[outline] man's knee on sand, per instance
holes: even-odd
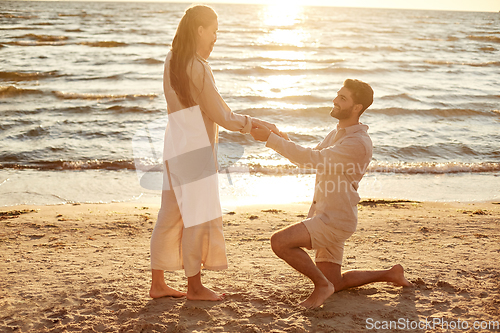
[[[279,257],[286,247],[286,241],[284,236],[283,238],[283,233],[279,231],[273,234],[270,239],[271,247],[274,253]]]

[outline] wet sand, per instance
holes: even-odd
[[[229,266],[225,271],[203,271],[203,280],[207,286],[220,293],[226,293],[222,302],[191,301],[171,298],[151,299],[148,295],[150,281],[149,258],[149,240],[159,207],[127,203],[2,207],[0,215],[0,332],[312,332],[407,331],[420,324],[424,331],[440,332],[457,325],[461,332],[473,331],[475,325],[480,325],[488,331],[498,331],[500,316],[500,203],[444,203],[368,200],[360,203],[358,231],[347,241],[344,256],[344,269],[384,269],[400,262],[405,269],[407,278],[414,284],[414,288],[403,288],[383,283],[378,283],[335,293],[318,309],[308,310],[295,306],[312,292],[312,284],[271,252],[269,241],[272,232],[303,219],[308,212],[308,204],[245,206],[223,216]],[[187,282],[183,272],[166,272],[167,284],[185,292]]]

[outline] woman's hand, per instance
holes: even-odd
[[[251,134],[254,139],[258,141],[263,141],[263,142],[267,141],[271,133],[275,133],[286,140],[289,140],[288,135],[285,133],[280,131],[274,124],[254,118],[252,121],[252,127]]]
[[[287,133],[283,132],[280,131],[280,136],[285,139],[285,140],[290,141],[289,137],[288,137]]]
[[[256,118],[252,118],[252,128],[259,128],[266,127],[272,132],[278,135],[280,135],[280,132],[278,128],[273,124]]]

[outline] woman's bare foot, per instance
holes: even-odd
[[[308,308],[315,308],[321,306],[327,298],[331,296],[335,291],[334,285],[329,281],[328,280],[328,284],[320,286],[315,286],[315,288],[313,292],[306,300],[299,304],[301,306]]]
[[[152,298],[169,297],[182,297],[186,295],[186,293],[178,291],[172,288],[168,287],[164,280],[164,271],[160,270],[156,270],[152,269],[152,280],[150,289],[149,294]]]
[[[407,280],[404,276],[404,271],[403,267],[399,264],[397,264],[392,267],[389,271],[390,277],[390,282],[398,286],[406,287],[410,287],[413,286],[412,283]]]
[[[178,291],[172,288],[168,287],[165,283],[163,284],[159,283],[161,284],[156,284],[151,286],[151,288],[149,292],[149,294],[152,298],[169,297],[173,297],[177,298],[181,297],[186,296],[186,293]]]
[[[224,298],[222,296],[217,294],[211,290],[203,286],[196,288],[189,288],[189,285],[186,297],[187,297],[188,300],[197,300],[216,301],[220,301]]]
[[[198,272],[197,274],[191,277],[188,277],[188,290],[186,296],[188,300],[196,300],[217,301],[221,301],[222,297],[204,286],[201,281],[201,272]]]

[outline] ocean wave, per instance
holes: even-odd
[[[500,171],[500,163],[488,162],[473,163],[455,162],[447,162],[443,163],[431,162],[398,162],[396,163],[372,161],[367,169],[367,173],[385,173],[408,174],[446,174],[469,173],[477,173],[496,172]],[[249,165],[249,169],[251,173],[260,173],[268,175],[310,174],[317,172],[311,169],[301,169],[293,165],[263,166],[258,163]]]
[[[77,80],[84,80],[82,81],[89,80],[107,80],[118,81],[122,79],[123,79],[124,75],[122,74],[114,74],[116,75],[104,76],[94,76],[82,77]]]
[[[0,162],[0,169],[32,169],[48,171],[51,170],[113,170],[135,170],[134,160],[105,161],[99,160],[73,161],[67,161],[59,160],[57,161],[40,161],[28,163],[10,162],[6,162],[4,161]]]
[[[39,125],[34,128],[28,130],[26,133],[22,134],[22,137],[26,137],[31,138],[29,137],[34,137],[36,138],[50,133],[50,132],[49,128],[44,127],[40,125]]]
[[[20,36],[17,36],[13,38],[20,39],[27,39],[44,42],[52,42],[68,40],[70,38],[66,36],[48,35],[28,34]]]
[[[128,43],[113,41],[90,41],[88,42],[80,42],[76,44],[79,45],[83,45],[93,47],[102,47],[107,48],[118,47],[122,47],[130,45]]]
[[[287,65],[282,68],[279,66],[274,67],[260,66],[255,66],[244,68],[222,69],[213,69],[213,72],[221,72],[245,76],[254,75],[304,75],[320,73],[323,74],[357,74],[361,73],[365,75],[370,74],[382,74],[387,72],[391,72],[391,69],[385,68],[377,68],[369,69],[353,68],[329,66],[325,66],[313,68],[295,68],[291,65]]]
[[[91,106],[78,106],[67,108],[69,107],[60,108],[53,111],[63,113],[65,114],[70,113],[80,114],[78,113],[89,114],[96,111],[102,113],[104,110],[112,114],[125,114],[129,113],[136,114],[158,114],[167,113],[167,110],[160,110],[152,108],[141,107],[137,106],[130,106],[114,105],[103,110],[101,107]]]
[[[259,118],[259,117],[268,116],[283,117],[284,114],[288,116],[297,117],[307,117],[311,118],[320,117],[329,117],[329,113],[331,109],[331,105],[330,107],[317,107],[301,108],[294,110],[287,110],[286,114],[282,109],[270,108],[255,108],[239,110],[238,113],[239,113]]]
[[[147,58],[143,59],[138,59],[133,62],[141,64],[152,65],[163,64],[164,62],[164,60],[160,60],[152,58]]]
[[[274,100],[272,101],[277,101],[295,103],[323,103],[331,101],[331,99],[329,99],[315,95],[296,95],[278,96],[271,96],[245,95],[247,96],[238,96],[238,100],[239,99],[254,103],[259,102],[264,102]],[[270,90],[275,93],[281,92],[281,90],[277,89]]]
[[[79,32],[77,33],[81,32],[83,32],[85,31],[79,28],[74,28],[76,29],[66,29],[63,31],[68,32]]]
[[[500,65],[500,61],[489,61],[491,62],[479,63],[466,63],[466,65],[476,67],[490,67],[488,66],[499,67]]]
[[[397,100],[402,101],[400,100],[407,101],[419,101],[417,98],[413,97],[406,93],[402,93],[402,94],[393,95],[389,95],[383,96],[378,99],[383,100]]]
[[[243,58],[231,57],[224,57],[219,59],[225,62],[237,64],[242,63],[255,63],[284,62],[292,64],[301,64],[306,63],[325,64],[330,65],[346,61],[345,59],[335,58],[316,59],[304,58],[293,58],[297,55],[293,52],[288,52],[286,51],[282,53],[280,52],[273,53],[273,57],[247,57]],[[212,60],[218,60],[216,57]]]
[[[65,76],[61,74],[56,70],[52,71],[46,72],[20,72],[0,71],[0,80],[11,81],[27,81],[38,80],[48,78],[55,78]]]
[[[39,18],[39,16],[33,15],[19,15],[7,13],[0,13],[0,18],[17,19],[30,19]]]
[[[500,43],[500,37],[496,36],[484,36],[470,35],[466,37],[471,40],[481,41],[497,43]]]
[[[116,105],[106,109],[107,111],[111,111],[118,114],[131,113],[137,114],[138,113],[145,113],[143,114],[153,113],[157,114],[166,113],[166,109],[162,110],[147,108],[135,106],[124,106]]]
[[[388,173],[413,175],[420,174],[427,174],[431,175],[440,174],[481,173],[500,172],[500,163],[492,162],[464,163],[466,162],[446,162],[442,163],[436,162],[388,162],[372,161],[365,172],[370,173]],[[0,162],[0,169],[17,169],[60,170],[136,170],[136,165],[134,160],[119,160],[115,161],[103,160],[67,161],[62,160],[52,161],[39,161],[28,163],[22,163],[15,161],[4,161]],[[220,164],[220,172],[248,172],[252,174],[260,174],[276,176],[307,174],[315,174],[317,170],[311,169],[302,169],[292,164],[268,165],[263,165],[259,163],[252,163],[244,164],[238,162],[228,165]],[[151,161],[138,161],[137,165],[145,169],[141,171],[158,171],[162,170],[162,164]]]
[[[467,109],[415,109],[393,108],[385,108],[383,109],[369,109],[365,112],[368,114],[380,114],[392,116],[403,115],[415,115],[422,116],[441,117],[445,118],[452,117],[475,116],[492,116],[497,117],[499,114],[493,111],[482,111]]]
[[[446,162],[442,163],[436,162],[402,162],[392,163],[371,161],[367,172],[392,173],[419,174],[444,174],[465,173],[500,172],[500,163],[490,162],[469,163],[461,162]]]
[[[164,43],[148,42],[140,42],[136,44],[138,45],[155,46],[165,47],[169,47],[172,45],[169,43]]]
[[[295,45],[284,44],[274,43],[269,44],[251,44],[251,50],[275,51],[312,51],[322,48],[320,47],[310,47],[304,46],[300,47]],[[250,45],[244,44],[231,43],[233,44],[221,45],[221,47],[238,49],[243,50]]]
[[[454,117],[493,117],[498,118],[500,115],[500,110],[486,110],[482,111],[469,109],[416,109],[394,108],[371,108],[366,111],[366,114],[394,116],[410,116],[408,115],[445,118]],[[332,106],[316,107],[310,107],[285,110],[277,108],[251,108],[238,110],[238,113],[249,115],[253,117],[259,117],[274,116],[281,117],[286,116],[316,118],[320,117],[328,117]],[[324,102],[325,100],[319,97],[309,96],[289,96],[294,102],[301,101],[301,98],[305,98],[310,102]],[[253,96],[243,97],[248,98],[253,102],[258,102],[262,100],[269,100],[265,97]],[[490,98],[499,98],[500,96],[495,95]],[[399,95],[393,95],[396,99]],[[405,98],[403,95],[399,98]],[[286,100],[288,97],[282,97]],[[411,97],[408,98],[411,102]],[[391,98],[386,98],[390,100]]]
[[[117,47],[124,47],[134,45],[134,43],[129,43],[111,40],[103,41],[86,41],[82,42],[72,41],[69,36],[42,35],[32,34],[28,34],[14,37],[18,41],[4,42],[3,44],[7,45],[22,46],[55,46],[76,45],[80,45],[92,47],[112,48]],[[135,45],[160,46],[170,46],[170,44],[162,43],[150,43],[140,42]],[[74,30],[67,30],[67,32],[82,32],[79,28]]]
[[[40,41],[18,41],[14,42],[9,42],[3,43],[7,45],[22,46],[32,46],[30,47],[39,46],[62,46],[67,45],[67,42],[65,41],[46,42]]]
[[[11,27],[0,27],[0,31],[11,31],[20,30],[24,31],[35,30],[33,31],[40,30],[33,26],[29,26],[31,27],[25,26],[13,26]]]
[[[43,94],[43,92],[39,90],[31,89],[18,88],[14,86],[0,86],[0,98],[6,98],[22,96],[29,95],[39,94]]]
[[[500,66],[500,61],[478,62],[462,62],[446,60],[425,60],[424,63],[425,63],[433,65],[446,65],[444,66],[457,65],[467,66],[478,67],[496,67]]]
[[[47,94],[54,96],[59,99],[66,100],[125,100],[148,99],[152,100],[158,97],[158,94],[154,93],[136,94],[105,94],[83,93],[67,92],[57,91],[45,92],[41,90],[34,89],[30,89],[18,88],[14,86],[0,86],[0,98],[7,98],[30,95],[41,94],[39,95]]]
[[[479,49],[484,52],[493,52],[497,51],[497,49],[493,47],[489,46],[484,46],[486,47],[480,47]]]
[[[72,14],[62,13],[58,13],[58,16],[61,17],[80,17],[84,18],[90,15],[85,11],[83,10],[79,13]]]
[[[300,52],[308,51],[316,53],[331,49],[331,47],[314,45],[315,46],[300,46],[293,44],[279,43],[269,42],[271,43],[251,44],[251,50],[278,51],[302,51]],[[336,48],[338,51],[361,52],[378,52],[399,53],[406,52],[407,48],[403,47],[387,46],[381,46],[377,45],[373,46],[343,46],[337,45]],[[250,46],[247,44],[243,44],[234,43],[230,44],[221,44],[220,46],[222,47],[240,49],[242,50],[247,48]]]
[[[68,36],[52,35],[42,35],[30,33],[20,36],[12,37],[18,40],[13,42],[6,42],[5,44],[11,45],[22,46],[48,46],[46,45],[57,46],[66,45],[69,38]]]
[[[384,173],[407,174],[411,175],[416,174],[447,174],[470,173],[479,173],[496,172],[500,171],[500,163],[488,162],[473,163],[453,162],[438,163],[436,162],[400,162],[396,163],[372,161],[365,172],[372,173]],[[252,173],[258,173],[277,176],[299,174],[313,174],[317,171],[313,169],[302,169],[292,165],[278,165],[268,166],[257,163],[253,163],[248,165],[246,170]],[[229,167],[233,170],[237,170],[237,167]]]
[[[89,100],[94,100],[113,99],[111,100],[120,99],[139,99],[143,98],[152,99],[158,97],[158,94],[153,93],[145,94],[104,94],[82,93],[65,92],[57,91],[52,91],[52,94],[58,98],[68,100],[78,99]]]

